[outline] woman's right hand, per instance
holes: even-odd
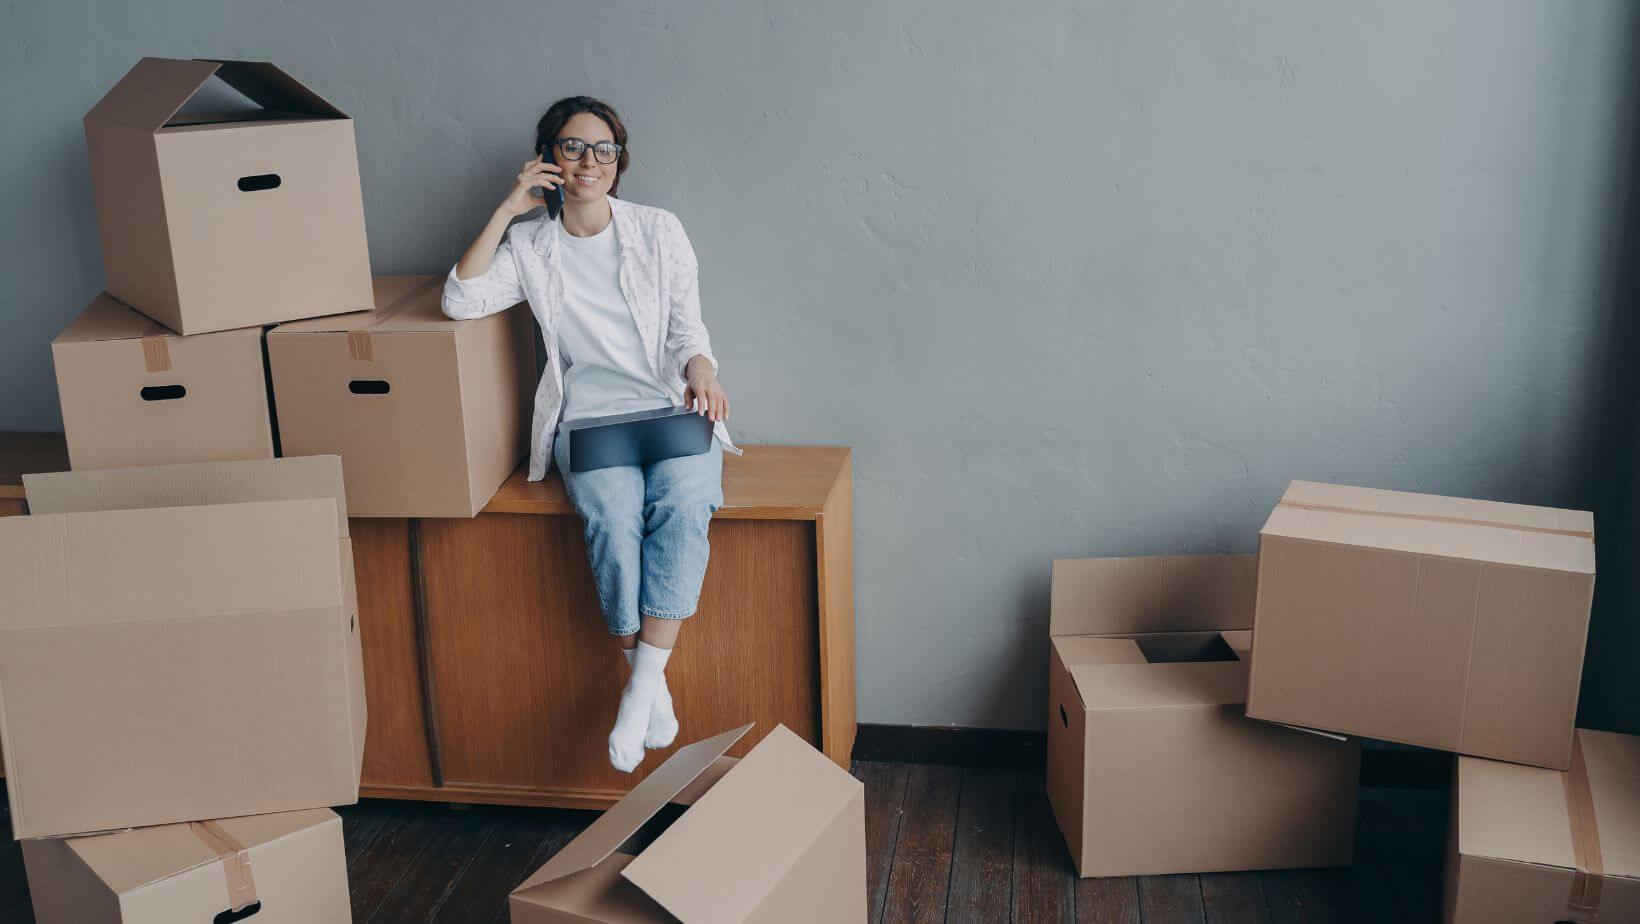
[[[510,217],[516,217],[544,204],[544,200],[533,195],[533,189],[540,188],[550,190],[563,184],[562,171],[556,164],[544,161],[542,155],[538,156],[523,164],[513,187],[498,209]]]

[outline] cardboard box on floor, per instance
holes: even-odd
[[[270,63],[148,58],[141,59],[83,119],[108,292],[174,330],[187,335],[370,308],[369,266],[353,122],[338,109]],[[256,105],[248,111],[195,114],[180,111],[214,76]]]
[[[244,920],[261,924],[345,924],[352,919],[341,818],[326,808],[300,811],[159,826],[91,836],[23,841],[22,849],[35,916],[39,924],[166,924]]]
[[[1580,729],[1575,732],[1570,771],[1559,771],[1468,757],[1457,758],[1448,844],[1445,919],[1450,924],[1539,924],[1544,921],[1595,924],[1640,921],[1640,737]]]
[[[1248,697],[1248,714],[1261,719],[1558,769],[1567,768],[1595,575],[1592,515],[1585,512],[1293,481],[1261,531],[1254,659]]]
[[[260,327],[182,337],[104,293],[52,341],[52,352],[71,468],[86,469],[206,461],[274,458],[275,451]]]
[[[1053,567],[1046,787],[1047,794],[1080,876],[1109,876],[1348,865],[1352,859],[1360,745],[1245,718],[1243,706],[1257,562],[1251,554],[1058,560]]]
[[[343,458],[351,515],[363,517],[472,517],[479,512],[525,457],[535,382],[534,336],[529,311],[521,305],[480,320],[456,321],[442,315],[442,276],[397,276],[375,278],[375,312],[280,325],[268,334],[267,345],[283,450],[288,455],[335,453]]]
[[[768,922],[864,921],[866,917],[866,890],[863,785],[781,724],[738,761],[722,755],[752,726],[748,725],[683,747],[512,892],[508,905],[512,924],[556,922]]]
[[[29,475],[24,480],[30,516],[0,518],[0,693],[6,720],[1,731],[14,836],[31,838],[346,804],[356,801],[367,719],[352,563],[339,459],[327,457],[211,463]]]

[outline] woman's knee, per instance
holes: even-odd
[[[643,517],[647,533],[651,534],[663,530],[673,530],[704,534],[707,530],[713,514],[721,504],[712,499],[675,491],[654,500],[645,506]]]

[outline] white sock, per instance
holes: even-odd
[[[647,730],[644,741],[645,747],[655,749],[668,747],[675,739],[678,729],[678,725],[668,687],[663,674],[652,703]],[[623,649],[629,667],[633,665],[636,651],[635,649]]]
[[[609,736],[609,755],[612,766],[623,772],[631,772],[642,760],[649,716],[670,650],[653,647],[639,641],[634,654],[632,674],[622,694],[615,724]]]

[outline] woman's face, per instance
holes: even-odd
[[[597,142],[614,142],[614,136],[609,126],[600,118],[590,113],[577,113],[569,119],[559,133],[558,139],[577,138],[587,143],[587,148],[579,161],[567,161],[556,144],[552,149],[555,162],[564,170],[565,183],[563,188],[566,198],[582,201],[592,201],[607,195],[616,176],[618,164],[603,164],[598,162],[591,149]]]

